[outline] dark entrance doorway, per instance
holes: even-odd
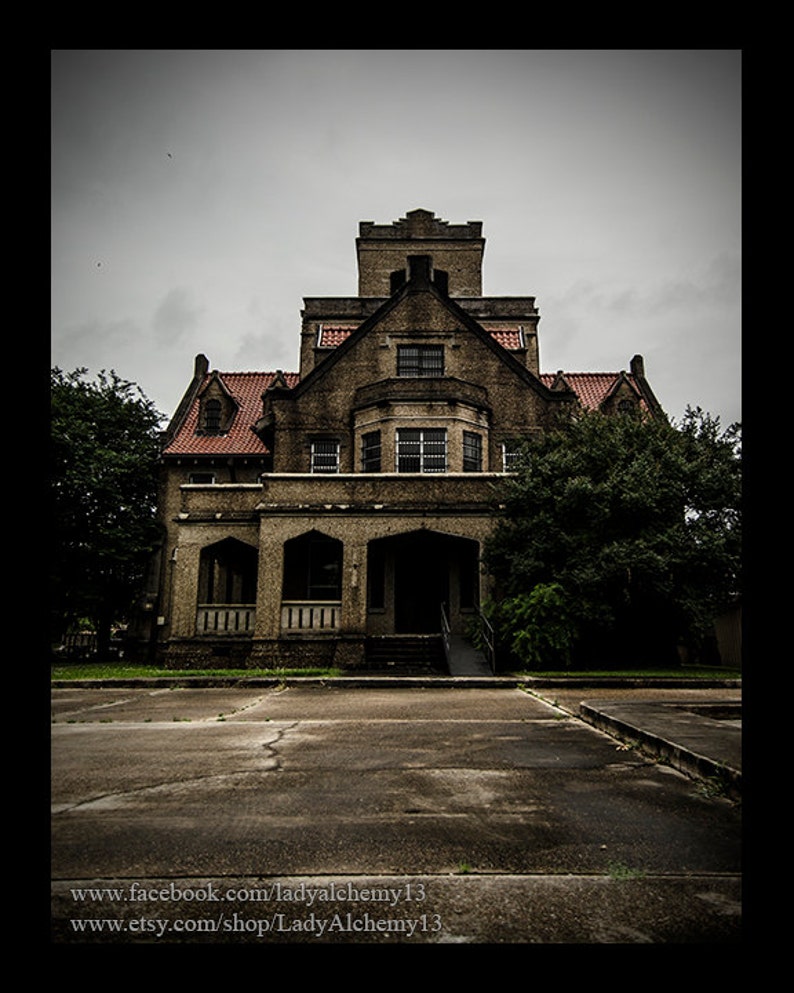
[[[449,600],[449,560],[443,549],[447,542],[442,536],[423,532],[419,532],[405,537],[395,549],[394,569],[395,585],[395,633],[438,633],[441,629],[440,612],[442,603],[446,604]]]
[[[370,610],[379,611],[389,619],[380,629],[381,633],[406,634],[438,634],[441,630],[441,605],[445,603],[449,616],[460,617],[460,612],[475,605],[479,585],[478,544],[472,540],[427,530],[421,530],[370,542],[368,562],[368,605]]]

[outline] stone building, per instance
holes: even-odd
[[[465,635],[490,587],[479,560],[482,543],[492,526],[494,486],[510,468],[521,440],[543,431],[560,409],[574,405],[611,410],[639,407],[662,414],[645,377],[641,356],[632,358],[629,372],[542,374],[539,367],[538,314],[534,297],[482,296],[482,223],[451,224],[420,208],[389,225],[361,222],[357,241],[358,296],[304,298],[298,372],[219,372],[199,354],[192,380],[163,438],[161,511],[165,532],[157,583],[149,599],[153,646],[168,665],[328,665],[377,668],[423,651],[410,664],[426,663],[444,625],[452,635]]]

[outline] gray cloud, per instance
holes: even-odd
[[[184,337],[186,333],[197,328],[204,308],[193,302],[191,291],[184,288],[174,288],[167,293],[158,306],[153,317],[152,326],[158,338],[162,341],[169,344],[179,344]]]

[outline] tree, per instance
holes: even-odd
[[[99,373],[95,382],[86,381],[87,369],[78,369],[68,374],[55,367],[51,372],[51,493],[54,528],[51,557],[52,637],[57,638],[80,619],[87,619],[97,634],[100,654],[108,648],[112,626],[124,621],[138,594],[145,570],[159,536],[156,508],[160,424],[163,418],[135,384],[120,379],[114,371]]]
[[[681,425],[623,414],[581,413],[524,447],[516,473],[504,483],[497,526],[485,549],[485,559],[499,590],[493,609],[494,620],[514,652],[527,665],[570,663],[608,665],[668,663],[677,658],[676,645],[702,646],[717,613],[741,590],[741,436],[739,424],[722,432],[718,420],[698,409],[688,409]]]

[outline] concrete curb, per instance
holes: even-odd
[[[694,778],[718,780],[721,787],[734,799],[740,799],[742,790],[742,773],[724,763],[714,760],[667,739],[661,735],[650,732],[627,721],[604,713],[594,706],[582,702],[579,708],[579,715],[582,720],[624,742],[638,747],[643,753],[660,759],[672,767]]]
[[[286,686],[302,686],[313,685],[346,688],[387,688],[410,687],[433,688],[511,688],[522,686],[529,688],[686,688],[692,689],[741,688],[741,679],[717,679],[609,678],[560,678],[548,679],[531,677],[503,676],[484,677],[478,676],[410,676],[375,675],[371,676],[321,677],[224,677],[200,676],[76,679],[51,680],[51,688],[97,688],[134,687],[212,688]]]

